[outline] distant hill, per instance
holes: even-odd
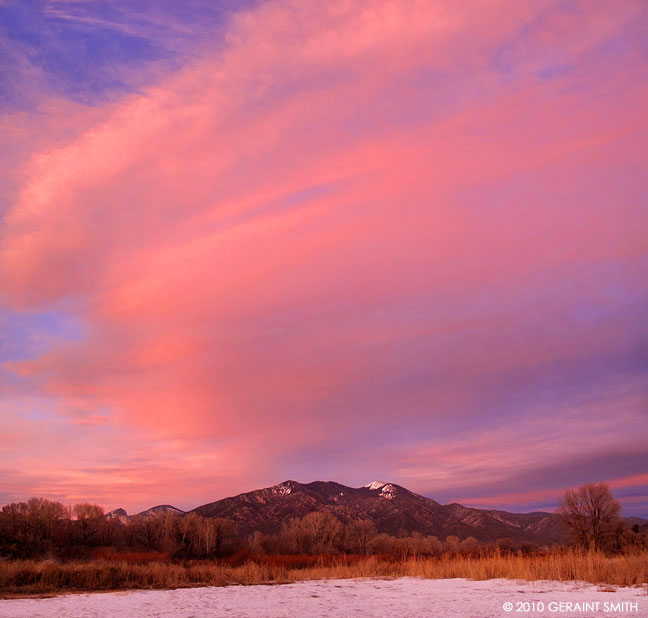
[[[354,488],[330,481],[317,481],[305,484],[290,480],[277,485],[244,493],[200,506],[190,511],[205,517],[217,517],[232,520],[239,535],[247,535],[255,531],[270,533],[280,532],[283,523],[292,518],[299,518],[316,511],[331,513],[344,523],[357,519],[371,519],[378,531],[394,535],[418,533],[436,536],[442,539],[455,534],[461,539],[471,536],[482,542],[489,542],[501,539],[542,544],[549,544],[565,540],[566,533],[559,520],[554,514],[546,512],[514,513],[498,510],[485,510],[466,507],[456,503],[443,505],[394,483],[375,481],[361,488]],[[130,516],[121,508],[105,514],[107,518],[126,523],[130,520],[151,517],[168,512],[184,516],[184,511],[170,505],[160,505]],[[648,520],[634,517],[623,520],[629,528],[636,524],[643,530],[648,526]]]
[[[122,524],[126,524],[128,522],[129,518],[126,511],[122,508],[118,508],[105,514],[106,519],[115,520],[121,522]]]
[[[171,505],[157,505],[159,506],[152,507],[133,516],[134,517],[147,517],[164,513],[169,512],[179,515],[185,514],[185,511]]]
[[[492,541],[502,538],[533,542],[542,544],[556,542],[564,538],[565,533],[557,518],[550,513],[542,512],[518,514],[495,510],[484,510],[468,508],[456,503],[444,505],[410,491],[398,484],[376,481],[360,488],[353,488],[334,482],[317,481],[304,484],[289,480],[274,486],[249,492],[207,504],[194,509],[197,514],[208,517],[222,517],[233,521],[239,534],[247,534],[256,530],[268,533],[278,532],[284,522],[293,517],[301,517],[313,511],[329,512],[345,523],[358,518],[371,518],[379,531],[394,535],[417,532],[442,538],[452,534],[464,538],[471,536],[481,541]]]
[[[129,519],[140,518],[145,518],[159,515],[167,512],[171,512],[177,515],[181,515],[185,514],[185,511],[171,505],[159,505],[128,517],[127,513],[124,509],[120,508],[114,510],[106,513],[106,518],[119,521],[122,523],[127,523]]]

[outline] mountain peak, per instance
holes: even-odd
[[[110,511],[105,514],[107,518],[118,517],[123,516],[127,516],[127,511],[122,508],[117,508],[117,509]]]
[[[120,522],[124,525],[128,520],[128,513],[123,509],[116,509],[113,511],[109,511],[106,515],[106,519],[113,519]]]
[[[288,495],[292,493],[294,489],[298,488],[301,485],[295,481],[291,480],[287,480],[274,486],[271,488],[273,493],[278,494],[282,496]]]
[[[180,509],[176,507],[171,505],[166,504],[164,505],[159,505],[148,509],[137,514],[135,517],[148,517],[161,514],[168,512],[178,515],[186,513]]]
[[[363,486],[371,490],[376,490],[381,489],[385,486],[389,484],[388,483],[383,481],[377,480],[374,481],[366,485]]]
[[[372,482],[364,487],[369,489],[371,491],[376,491],[380,490],[380,497],[390,500],[394,499],[397,493],[396,489],[396,485],[377,480]]]

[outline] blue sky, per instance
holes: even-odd
[[[131,91],[137,91],[152,81],[164,67],[181,66],[201,45],[218,46],[224,37],[224,25],[233,12],[252,6],[256,0],[187,1],[163,0],[124,1],[86,0],[3,0],[0,4],[0,81],[0,104],[6,108],[24,109],[37,103],[32,94],[44,86],[58,95],[88,104],[96,104]]]

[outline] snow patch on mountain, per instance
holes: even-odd
[[[292,481],[287,481],[277,485],[272,488],[273,493],[283,496],[289,495],[292,493],[295,483]]]
[[[105,514],[105,518],[109,520],[114,520],[118,521],[123,524],[128,523],[129,518],[127,512],[123,508],[119,508]]]
[[[373,491],[381,490],[380,495],[382,497],[390,500],[394,498],[396,494],[396,488],[393,484],[387,483],[383,481],[376,480],[364,486],[370,490]]]

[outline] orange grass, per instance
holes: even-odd
[[[568,550],[532,555],[495,553],[479,556],[460,556],[422,557],[394,561],[375,556],[250,556],[242,563],[222,561],[151,562],[139,563],[114,557],[84,562],[5,560],[0,562],[0,596],[79,591],[145,588],[164,588],[282,583],[304,580],[373,577],[466,578],[476,580],[503,578],[526,580],[579,580],[593,583],[628,586],[648,583],[648,552],[610,556],[602,553]]]

